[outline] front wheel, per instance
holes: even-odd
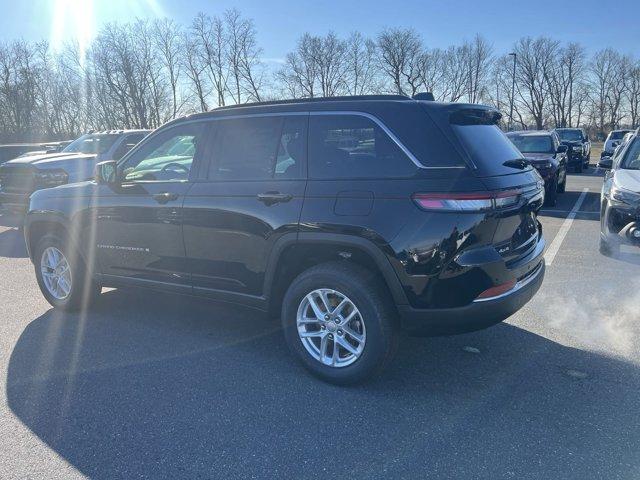
[[[545,199],[545,204],[552,207],[556,206],[557,201],[558,187],[558,177],[556,176],[552,181],[548,187],[546,192]]]
[[[397,345],[397,330],[395,310],[385,287],[373,273],[358,265],[345,262],[331,262],[312,267],[301,274],[292,282],[284,297],[282,313],[282,322],[286,341],[291,351],[312,374],[328,382],[345,385],[361,382],[379,372],[391,361]]]
[[[46,235],[39,241],[35,250],[34,263],[37,280],[41,291],[48,302],[54,307],[66,310],[76,310],[89,307],[100,293],[101,289],[91,277],[80,254],[72,249],[59,237],[55,235]]]
[[[578,173],[582,173],[583,171],[583,164],[581,160],[576,166],[576,172]]]
[[[563,176],[563,180],[561,184],[560,182],[557,189],[558,193],[565,193],[566,189],[566,184],[567,180],[566,171],[565,171]]]
[[[612,257],[616,256],[620,252],[620,248],[619,244],[605,240],[601,236],[600,241],[599,250],[602,255]]]

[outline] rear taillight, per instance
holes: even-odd
[[[413,195],[413,199],[419,207],[426,210],[448,211],[476,212],[507,208],[518,204],[521,192],[518,190],[507,190],[509,191],[489,192],[447,193],[419,193]]]

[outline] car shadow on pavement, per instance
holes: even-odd
[[[11,355],[6,386],[9,407],[20,420],[59,455],[85,475],[95,478],[249,478],[289,477],[296,478],[426,478],[599,478],[632,477],[640,472],[639,366],[594,352],[570,348],[506,323],[475,334],[427,339],[403,338],[397,359],[381,377],[361,386],[342,388],[323,383],[309,376],[289,355],[276,322],[263,321],[251,310],[182,297],[136,292],[109,291],[90,314],[66,314],[52,309],[26,326]]]
[[[16,228],[13,228],[0,231],[0,257],[11,258],[26,258],[27,254],[23,232],[21,229]]]

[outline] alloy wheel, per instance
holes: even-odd
[[[363,353],[366,340],[366,331],[364,321],[356,305],[345,295],[333,289],[321,288],[311,292],[302,299],[298,308],[296,321],[299,338],[307,351],[314,359],[327,366],[339,368],[353,364]]]

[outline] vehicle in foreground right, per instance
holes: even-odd
[[[280,317],[289,349],[313,374],[333,383],[351,383],[366,379],[391,361],[400,329],[416,335],[452,334],[484,328],[508,318],[532,298],[543,282],[545,242],[537,215],[544,199],[543,180],[497,126],[501,113],[480,105],[445,104],[399,96],[371,96],[289,101],[221,108],[174,121],[152,133],[121,160],[98,163],[95,180],[33,192],[23,232],[42,294],[56,308],[69,309],[86,307],[104,286],[129,288],[137,286],[242,304]]]
[[[636,134],[627,144],[624,150],[617,155],[610,170],[606,173],[601,196],[601,217],[600,252],[606,255],[618,254],[622,244],[640,246],[640,139]]]

